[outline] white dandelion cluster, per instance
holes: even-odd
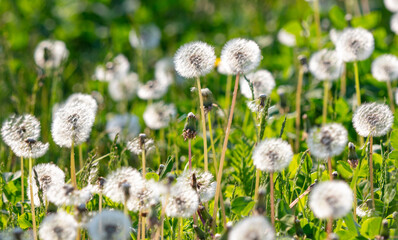
[[[244,219],[239,222],[233,227],[228,236],[228,240],[244,240],[242,239],[251,240],[275,240],[275,231],[271,224],[262,216],[252,216]]]
[[[48,215],[43,221],[40,225],[39,233],[40,239],[45,240],[72,240],[76,239],[78,224],[72,215],[67,214],[66,212],[61,211],[56,213]]]
[[[90,221],[87,225],[87,229],[91,239],[96,240],[100,240],[119,239],[117,240],[127,239],[130,234],[130,229],[131,223],[128,217],[119,211],[105,210],[100,213],[96,214]]]
[[[277,38],[280,43],[288,47],[292,47],[296,46],[296,36],[294,34],[290,33],[283,29],[280,29],[277,35]]]
[[[282,170],[288,166],[293,157],[293,152],[291,147],[289,143],[279,138],[273,138],[271,139],[267,139],[260,142],[254,149],[252,157],[253,163],[256,167],[262,171],[271,172],[277,172]]]
[[[265,94],[263,95],[269,96],[274,88],[276,84],[274,78],[270,72],[266,70],[258,70],[258,71],[248,74],[246,77],[250,82],[253,86],[254,97],[255,99],[259,98],[259,96]],[[242,94],[243,95],[247,98],[252,100],[252,93],[249,84],[246,79],[242,77],[240,80],[240,90]]]
[[[164,102],[160,101],[147,106],[147,107],[143,115],[143,119],[144,119],[146,125],[151,129],[156,130],[160,129],[165,128],[169,125],[170,121],[176,116],[176,109],[174,104],[165,104]]]
[[[128,60],[123,54],[118,54],[113,60],[106,63],[105,66],[97,66],[95,70],[94,77],[96,80],[109,82],[114,80],[118,80],[123,78],[127,75],[130,68],[130,64]]]
[[[140,84],[138,89],[137,94],[140,99],[147,100],[156,100],[161,98],[167,93],[168,89],[168,85],[163,85],[165,84],[161,82],[156,80],[152,80],[150,81],[149,81],[144,84]]]
[[[191,187],[196,191],[199,196],[200,202],[208,202],[214,197],[216,189],[216,183],[213,176],[210,172],[206,172],[195,169],[191,170],[186,170],[177,178],[177,182]]]
[[[385,82],[386,81],[392,81],[397,79],[398,77],[398,59],[396,56],[389,54],[383,54],[375,59],[372,63],[371,67],[371,71],[373,76],[376,80]]]
[[[140,132],[141,128],[139,121],[139,119],[136,115],[132,114],[123,114],[119,115],[109,115],[106,125],[106,130],[105,130],[108,135],[109,138],[113,141],[118,133],[118,142],[122,141],[122,142],[133,138],[137,136]]]
[[[174,65],[173,58],[166,57],[161,59],[156,62],[155,67],[155,78],[160,84],[164,86],[168,86],[172,84],[174,81],[176,74],[174,67]]]
[[[110,81],[108,86],[108,90],[109,94],[114,101],[117,101],[130,100],[134,98],[139,88],[139,79],[138,74],[137,74],[133,72],[127,74],[123,77],[119,79]]]
[[[314,77],[320,80],[324,80],[331,81],[338,79],[341,75],[343,68],[343,63],[336,51],[332,50],[323,49],[313,54],[310,59],[309,64],[309,68],[310,72],[314,75]]]
[[[84,188],[80,190],[75,189],[72,185],[68,184],[63,184],[62,186],[54,185],[50,185],[47,191],[47,200],[60,207],[63,206],[78,206],[82,204],[86,204],[92,197],[93,192],[90,186]]]
[[[181,184],[177,183],[171,187],[170,192],[163,196],[163,203],[165,206],[165,212],[167,216],[172,217],[176,217],[189,218],[195,213],[198,208],[199,204],[199,197],[195,190],[190,186],[185,185],[187,184]]]
[[[148,24],[146,25],[141,25],[138,32],[134,29],[130,31],[129,35],[129,39],[131,46],[135,48],[146,49],[151,49],[155,48],[159,45],[161,38],[161,32],[159,28],[154,24]]]
[[[340,58],[345,62],[361,61],[367,59],[373,53],[374,47],[374,39],[373,35],[369,31],[362,28],[348,28],[343,31],[336,44],[336,50]]]
[[[67,59],[69,55],[69,51],[68,51],[64,42],[57,40],[45,40],[41,42],[37,45],[37,46],[34,53],[34,58],[35,62],[40,68],[45,69],[52,69],[57,68]]]
[[[353,125],[357,133],[361,136],[366,137],[371,136],[378,137],[386,135],[391,128],[392,124],[393,124],[394,118],[393,114],[388,106],[384,104],[374,103],[366,103],[359,106],[355,112],[352,119]]]

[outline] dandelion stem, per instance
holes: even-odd
[[[320,0],[315,0],[313,1],[314,7],[314,16],[316,27],[316,35],[317,45],[320,50],[321,48],[321,33],[320,18],[319,1]]]
[[[357,61],[355,61],[354,64],[354,70],[355,80],[356,92],[357,102],[357,106],[360,106],[361,104],[360,86],[359,80],[358,65]],[[364,140],[362,136],[359,136],[360,145],[362,146],[364,144]]]
[[[178,240],[182,240],[183,230],[183,222],[181,216],[178,220],[179,224],[178,223],[179,227],[178,236]]]
[[[327,225],[327,239],[329,240],[330,238],[331,232],[332,234],[333,223],[333,219],[331,216],[328,220]]]
[[[257,201],[259,192],[259,185],[261,173],[262,172],[258,169],[256,169],[256,174],[255,189],[255,193],[254,200]]]
[[[274,186],[273,177],[273,173],[271,170],[270,175],[270,197],[271,213],[271,222],[274,227],[275,225],[275,214],[274,197]]]
[[[328,98],[329,88],[329,81],[325,80],[327,81],[324,81],[324,90],[323,103],[322,120],[322,124],[324,125],[326,123],[327,117]]]
[[[145,216],[142,216],[141,222],[142,228],[141,233],[142,235],[141,239],[144,240],[145,240],[145,235],[146,231],[144,230],[146,229],[145,222],[146,224],[145,220],[146,222],[145,218],[146,220]],[[142,214],[144,214],[143,212]]]
[[[37,232],[36,225],[35,208],[34,201],[33,188],[33,184],[32,167],[32,159],[30,156],[29,161],[29,182],[31,205],[32,222],[33,234],[34,240],[37,240]]]
[[[373,179],[373,137],[371,134],[369,137],[369,166],[370,184],[370,188],[372,203],[372,207],[374,210],[375,206],[374,192]]]
[[[392,112],[395,113],[394,99],[393,96],[392,92],[391,81],[389,79],[385,82],[387,83],[388,94],[389,98],[390,106]]]
[[[353,188],[353,217],[355,222],[357,222],[357,216],[356,212],[357,204],[357,194],[356,183],[356,179],[353,180],[355,180]]]
[[[80,169],[84,168],[83,167],[83,155],[82,144],[78,146],[79,156],[79,161]]]
[[[231,88],[232,80],[232,75],[228,75],[227,77],[226,90],[226,94],[225,109],[229,109],[230,101]]]
[[[146,159],[145,148],[143,145],[142,152],[142,175],[145,180],[146,172]]]
[[[296,98],[296,134],[295,149],[297,153],[299,151],[300,139],[300,131],[301,111],[301,98],[302,86],[304,70],[302,65],[300,65],[299,72],[297,87]]]
[[[343,98],[345,97],[346,93],[346,65],[347,64],[343,63],[343,67],[341,68],[343,68],[342,73],[340,80],[340,97]]]
[[[237,93],[239,85],[239,74],[236,75],[236,76],[233,95],[232,100],[229,116],[228,122],[225,134],[220,162],[220,163],[217,176],[217,181],[213,213],[213,218],[212,227],[213,233],[215,232],[216,220],[217,216],[218,204],[219,197],[221,194],[221,183],[223,171],[223,166],[225,158],[227,148],[228,140],[232,123],[235,104],[236,103]]]
[[[23,157],[20,158],[21,172],[21,214],[25,213],[24,212],[24,164]]]
[[[102,189],[99,193],[99,213],[103,212],[102,211]]]
[[[141,211],[139,211],[138,217],[139,219],[138,218],[138,223],[137,230],[138,228],[137,236],[137,240],[140,240],[141,238],[141,222],[142,220]]]
[[[191,140],[189,137],[188,142],[188,152],[189,156],[188,154],[189,158],[189,170],[192,170],[192,161],[191,146]]]
[[[332,160],[330,156],[328,159],[328,167],[330,180],[333,180],[333,175],[332,164]]]
[[[72,139],[71,150],[71,154],[70,158],[71,164],[70,162],[71,172],[71,181],[74,188],[77,189],[76,175],[75,168],[75,164],[74,147],[74,142]]]
[[[205,113],[204,111],[203,98],[202,94],[200,80],[198,76],[196,79],[197,82],[198,92],[200,102],[201,118],[203,135],[204,153],[204,170],[207,171],[208,171],[208,160],[207,145],[206,126]]]

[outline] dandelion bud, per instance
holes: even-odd
[[[384,0],[384,4],[387,9],[392,12],[398,12],[398,1],[396,0]]]
[[[130,229],[131,223],[128,217],[122,212],[115,210],[106,210],[94,216],[88,224],[87,229],[91,239],[95,240],[116,239],[127,239],[130,235]]]
[[[40,42],[36,48],[34,54],[34,58],[35,62],[40,68],[45,69],[53,69],[58,67],[67,59],[69,55],[69,51],[68,51],[64,42],[57,40],[45,40],[41,42]]]
[[[232,240],[252,239],[271,240],[275,239],[275,231],[271,224],[262,216],[252,216],[246,218],[242,220],[233,227],[229,234],[228,240]]]
[[[307,72],[308,70],[308,61],[306,56],[305,55],[301,55],[297,57],[299,58],[298,59],[300,64],[303,69],[304,72]]]
[[[236,38],[229,41],[225,44],[222,50],[221,55],[221,62],[225,63],[230,70],[234,74],[246,74],[250,72],[256,68],[259,64],[262,58],[260,49],[258,45],[254,41],[240,38]]]
[[[201,91],[203,98],[203,100],[204,110],[206,114],[212,109],[214,100],[212,92],[207,88],[203,88]]]
[[[201,204],[200,204],[198,208],[199,213],[201,217],[202,217],[206,224],[208,224],[210,226],[212,224],[213,220],[212,216],[210,214],[205,207]]]
[[[336,51],[332,50],[323,49],[313,54],[310,59],[309,64],[309,69],[316,79],[321,80],[334,81],[340,77],[343,69],[343,63]]]
[[[197,119],[195,115],[191,112],[190,112],[187,117],[187,119],[184,127],[182,136],[183,136],[185,141],[188,139],[193,139],[196,137],[197,131]]]
[[[358,161],[358,156],[355,150],[355,145],[351,142],[349,142],[348,147],[349,151],[348,156],[348,162],[353,170],[354,169],[357,167],[357,166],[359,162]]]
[[[372,33],[362,28],[346,28],[340,37],[336,45],[336,50],[341,58],[344,62],[348,62],[359,61],[367,59],[372,53],[374,49],[374,39]]]
[[[265,95],[269,96],[274,88],[276,84],[274,78],[271,73],[267,70],[260,70],[253,73],[248,74],[246,77],[250,82],[250,86],[247,80],[243,78],[240,79],[240,88],[241,92],[246,98],[251,99],[252,99],[252,91],[250,87],[251,84],[253,86],[254,98],[256,99],[260,97],[260,95]]]
[[[207,239],[207,234],[200,228],[196,225],[193,225],[194,230],[198,238],[198,239],[203,240]]]
[[[289,143],[279,138],[273,138],[271,139],[267,139],[259,143],[255,148],[253,152],[252,159],[253,157],[253,163],[256,167],[262,171],[273,172],[281,171],[288,166],[293,157],[293,152],[291,147]]]
[[[390,130],[393,123],[394,118],[393,114],[387,105],[383,104],[373,103],[366,103],[359,106],[354,114],[352,121],[355,129],[357,133],[361,136],[366,137],[371,136],[378,137],[386,135],[389,130]]]
[[[380,234],[381,238],[382,237],[381,239],[389,239],[390,234],[389,231],[389,223],[387,219],[383,219],[382,224],[382,228]]]
[[[377,80],[383,82],[396,80],[398,77],[398,59],[396,56],[389,54],[383,54],[375,59],[372,63],[371,70],[373,77]]]

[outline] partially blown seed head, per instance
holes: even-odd
[[[147,106],[147,107],[143,115],[143,118],[145,122],[148,127],[154,130],[156,130],[167,127],[172,119],[176,114],[176,109],[174,104],[166,104],[163,102],[158,102]]]
[[[275,86],[275,82],[274,78],[270,72],[266,70],[258,70],[258,71],[248,74],[246,77],[250,82],[253,86],[254,98],[256,99],[260,97],[260,95],[264,95],[269,96],[274,88]],[[251,99],[252,99],[252,94],[249,83],[243,77],[241,78],[240,79],[240,88],[241,92],[246,98]]]
[[[252,216],[246,218],[242,220],[233,227],[229,234],[228,240],[271,240],[275,239],[275,231],[271,224],[262,216]]]
[[[361,61],[367,59],[373,53],[374,47],[374,38],[372,34],[368,31],[362,28],[347,28],[342,34],[339,39],[336,45],[336,49],[341,59],[346,62]]]
[[[216,59],[214,48],[206,43],[198,41],[185,44],[178,49],[174,57],[175,69],[180,76],[187,78],[194,78],[206,75],[213,69]]]
[[[387,105],[383,104],[373,103],[366,103],[361,105],[360,105],[354,114],[353,119],[353,125],[357,133],[361,136],[366,137],[371,136],[378,137],[386,135],[389,130],[390,130],[393,123],[394,118],[393,114]]]
[[[310,59],[309,64],[309,69],[314,76],[316,78],[320,80],[326,80],[331,81],[335,80],[339,78],[342,72],[343,67],[343,63],[336,51],[332,50],[323,49],[313,54]]]
[[[396,56],[389,54],[385,54],[378,57],[372,62],[371,71],[374,78],[379,81],[392,81],[397,79],[398,77],[398,59]]]
[[[351,189],[348,184],[342,181],[326,181],[328,182],[323,182],[316,185],[310,194],[309,199],[309,205],[315,216],[319,218],[324,219],[331,217],[335,219],[340,218],[346,215],[351,210],[353,201],[353,193]]]
[[[87,229],[91,239],[96,240],[111,240],[109,239],[122,240],[127,239],[130,234],[130,229],[131,223],[128,217],[119,211],[110,210],[106,210],[94,216],[88,224]]]
[[[264,140],[257,145],[254,150],[252,155],[253,163],[256,167],[262,171],[271,172],[275,172],[283,170],[284,168],[288,166],[293,157],[293,152],[291,147],[289,143],[279,138],[268,139]]]
[[[47,69],[49,68],[51,69],[59,67],[68,57],[69,55],[69,51],[68,51],[64,42],[57,40],[45,40],[41,42],[40,42],[36,48],[34,54],[34,58],[35,62],[39,67],[43,69]]]
[[[62,211],[57,213],[48,215],[43,221],[40,225],[39,233],[40,239],[47,240],[75,240],[76,237],[78,224],[72,215],[70,215]]]

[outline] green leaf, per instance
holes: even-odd
[[[386,190],[384,194],[384,202],[385,204],[389,204],[394,198],[396,194],[396,189],[395,184],[390,183],[386,185]]]
[[[348,229],[351,234],[355,235],[359,235],[358,229],[357,225],[354,220],[353,215],[354,214],[350,213],[344,217],[344,221],[347,226]]]
[[[21,215],[18,218],[19,227],[23,229],[31,228],[32,227],[31,220],[31,214],[29,213],[25,213]]]
[[[233,200],[231,204],[231,211],[236,214],[239,215],[247,215],[253,207],[255,203],[250,197],[238,197]]]
[[[364,221],[360,230],[360,233],[364,236],[368,238],[373,239],[379,234],[382,221],[382,217],[373,217]]]
[[[152,179],[156,181],[160,180],[159,179],[159,175],[158,174],[153,172],[148,172],[150,173],[147,173],[145,177],[147,179],[145,180],[150,180]]]
[[[345,161],[338,161],[337,164],[337,171],[343,178],[348,179],[352,177],[353,173],[353,172],[349,164]]]
[[[391,134],[390,140],[391,144],[391,145],[394,149],[398,150],[398,130],[393,130]],[[398,152],[396,151],[392,151],[397,153],[395,153],[396,155],[397,156],[398,156]]]
[[[347,23],[345,20],[345,14],[343,10],[336,5],[329,11],[329,17],[334,27],[338,29],[343,29],[347,27]]]
[[[381,16],[379,12],[374,12],[367,14],[367,15],[355,17],[352,20],[352,26],[355,27],[361,27],[367,29],[372,29],[376,27],[379,23],[381,19]]]

